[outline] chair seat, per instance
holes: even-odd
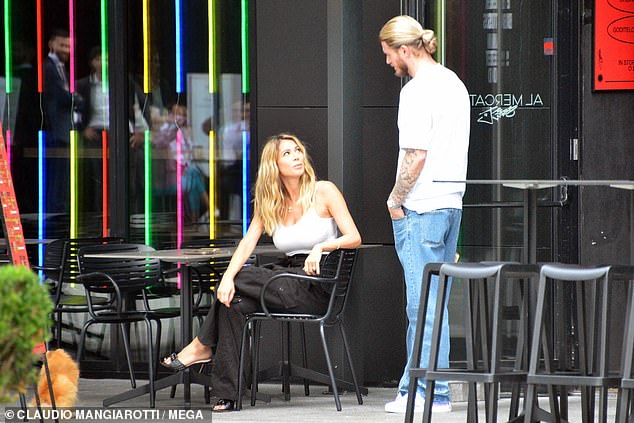
[[[318,320],[323,318],[323,315],[286,313],[279,313],[271,312],[270,315],[273,318],[277,320],[301,320],[305,321]],[[270,319],[265,313],[261,312],[257,312],[249,315],[248,318],[263,319]]]
[[[140,311],[133,312],[118,313],[114,311],[101,311],[96,313],[97,319],[92,319],[99,323],[127,323],[146,320],[144,319],[148,318],[153,319],[152,312]]]
[[[85,295],[68,295],[64,294],[60,299],[57,305],[57,308],[66,307],[87,307],[87,301]],[[96,297],[92,300],[94,305],[103,305],[108,303],[110,299],[103,297]],[[66,309],[63,311],[72,311]]]

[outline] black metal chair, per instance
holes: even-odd
[[[62,330],[64,329],[63,318],[63,313],[88,313],[88,306],[86,297],[83,293],[79,294],[69,292],[69,288],[76,283],[76,279],[80,272],[77,260],[77,256],[79,249],[85,246],[105,244],[121,244],[124,238],[114,237],[101,238],[79,238],[54,240],[46,246],[43,266],[32,265],[32,269],[43,271],[49,283],[54,304],[53,312],[55,323],[55,335],[57,348],[61,348],[62,338]],[[108,307],[108,298],[95,298],[95,307]],[[75,328],[71,325],[66,325],[70,330]]]
[[[294,323],[319,325],[320,336],[328,370],[328,375],[323,374],[291,363],[287,352],[283,350],[283,360],[280,367],[286,400],[290,399],[290,386],[289,377],[294,376],[331,386],[338,412],[342,410],[339,395],[339,388],[354,390],[359,404],[363,403],[362,392],[367,395],[367,390],[359,387],[350,354],[349,348],[342,321],[357,254],[357,250],[351,249],[340,249],[332,252],[327,256],[322,266],[320,277],[299,275],[286,273],[276,275],[267,281],[261,292],[260,300],[263,311],[249,314],[243,332],[241,347],[241,357],[238,375],[239,375],[238,398],[236,398],[236,406],[239,411],[242,405],[242,395],[248,337],[249,333],[253,334],[259,331],[252,327],[264,321],[277,321],[287,325]],[[326,312],[322,315],[283,313],[270,311],[264,299],[265,292],[278,278],[291,277],[300,281],[310,281],[319,283],[332,288],[329,304]],[[325,327],[338,327],[343,341],[344,350],[353,380],[353,384],[336,378],[334,372],[325,336]],[[255,405],[256,394],[258,381],[258,350],[259,336],[251,336],[251,343],[254,347],[252,365],[251,405]]]
[[[538,270],[536,266],[507,263],[447,263],[440,266],[436,310],[433,329],[429,365],[424,375],[427,381],[425,406],[423,421],[430,422],[435,380],[456,380],[469,382],[468,416],[470,420],[477,421],[477,406],[476,383],[483,383],[485,387],[486,419],[489,423],[497,421],[499,384],[507,382],[518,386],[526,381],[526,345],[528,338],[527,314],[528,310],[527,281],[538,276]],[[449,278],[458,278],[465,281],[465,344],[467,357],[466,368],[438,369],[438,352]],[[515,328],[517,339],[515,350],[504,359],[503,354],[503,340],[511,320],[516,321]],[[413,414],[416,383],[411,379],[409,388],[407,421],[413,421]],[[426,268],[425,293],[430,289],[431,275],[437,264],[432,264],[431,268]],[[510,405],[509,420],[518,417],[518,408],[516,400]],[[512,302],[505,307],[505,298],[512,300],[518,297],[518,307]],[[421,345],[416,346],[417,356],[420,362]],[[519,309],[519,313],[505,313],[505,311]],[[489,287],[492,283],[493,297],[489,296]],[[425,315],[421,314],[418,322],[424,322]],[[421,336],[415,340],[419,345],[422,339],[422,327]],[[516,294],[513,290],[517,285],[519,289]]]
[[[561,264],[548,264],[541,267],[530,354],[530,363],[527,378],[526,412],[525,421],[530,422],[537,420],[556,421],[567,421],[567,386],[581,386],[582,418],[584,422],[594,421],[595,405],[595,390],[599,389],[598,419],[603,423],[607,420],[608,387],[618,387],[620,383],[620,375],[609,368],[609,355],[610,339],[620,339],[622,333],[612,333],[608,330],[610,309],[611,293],[617,281],[629,281],[632,277],[631,268],[616,266],[593,267]],[[548,286],[559,281],[568,283],[573,282],[575,289],[571,289],[569,303],[576,307],[576,313],[561,313],[556,323],[567,336],[574,336],[578,350],[575,355],[578,359],[571,361],[567,360],[566,354],[557,354],[550,344],[546,324],[548,297],[547,291]],[[550,414],[537,405],[537,385],[547,385],[551,390],[555,386],[560,386],[559,401],[556,395],[550,396]],[[554,356],[559,357],[559,366],[555,365]],[[566,326],[575,327],[574,331],[565,330]],[[540,368],[542,357],[544,366]]]
[[[632,267],[631,279],[628,289],[628,301],[626,310],[625,327],[625,335],[623,341],[621,383],[617,403],[616,418],[616,422],[621,423],[630,422],[634,421],[634,369],[633,365],[634,357],[634,267]]]
[[[126,259],[95,256],[108,253],[153,251],[153,247],[137,244],[121,244],[84,247],[79,251],[78,257],[81,274],[75,278],[85,286],[90,318],[83,326],[77,356],[80,361],[83,352],[86,330],[95,323],[120,325],[132,387],[137,387],[132,365],[129,335],[126,325],[137,322],[145,322],[147,330],[147,336],[150,406],[154,408],[155,402],[154,382],[161,330],[161,319],[178,316],[171,311],[153,310],[149,304],[147,290],[159,283],[163,276],[158,259],[140,257]],[[94,299],[104,295],[112,296],[112,302],[109,308],[97,308]],[[139,294],[142,298],[143,310],[135,310],[130,304]],[[156,345],[152,341],[152,333],[151,320],[157,324]]]

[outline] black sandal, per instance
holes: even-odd
[[[214,412],[223,412],[234,411],[235,409],[235,402],[234,400],[226,399],[219,399],[212,408],[213,413]]]
[[[177,357],[177,353],[174,352],[169,355],[161,359],[160,363],[162,366],[174,371],[181,371],[186,369],[196,364],[201,364],[210,362],[212,358],[197,361],[193,362],[188,365],[184,365]],[[166,362],[167,359],[170,359],[170,363]]]

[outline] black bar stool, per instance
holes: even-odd
[[[427,382],[425,407],[423,417],[424,422],[430,422],[433,403],[433,393],[436,380],[459,380],[469,382],[468,421],[477,421],[477,406],[476,383],[483,383],[485,387],[486,419],[491,422],[497,421],[497,410],[499,383],[506,382],[516,384],[524,383],[526,376],[526,347],[528,332],[528,292],[527,281],[538,276],[537,266],[511,263],[450,263],[441,265],[437,301],[429,363],[426,375]],[[467,358],[466,368],[454,369],[438,369],[438,356],[443,314],[438,312],[446,300],[449,278],[459,278],[465,280],[465,343]],[[504,334],[508,327],[502,322],[516,320],[517,341],[514,353],[510,355],[512,360],[502,360]],[[507,298],[514,298],[514,287],[519,287],[519,313],[504,313],[512,308],[503,306],[505,293]],[[509,412],[509,418],[518,417],[517,399]],[[489,301],[488,287],[493,284],[493,302]]]
[[[623,344],[622,361],[622,376],[617,405],[617,410],[616,421],[620,423],[630,422],[634,420],[634,402],[633,398],[634,388],[634,371],[633,367],[634,351],[634,281],[631,281],[629,286],[628,293],[629,300],[627,306],[625,333]],[[634,280],[634,268],[632,268],[631,278]]]
[[[424,330],[427,312],[427,307],[432,276],[438,276],[441,266],[445,263],[428,263],[424,268],[422,281],[418,320],[419,324],[417,325],[412,355],[413,361],[410,365],[409,375],[410,379],[408,390],[408,399],[406,411],[405,422],[409,423],[413,422],[414,414],[416,390],[419,379],[424,379],[426,374],[426,369],[419,367],[422,354]]]
[[[616,280],[628,281],[632,276],[627,267],[615,266],[594,267],[560,264],[548,264],[542,266],[540,274],[527,380],[526,411],[526,422],[532,422],[536,420],[561,422],[567,420],[567,409],[559,406],[556,395],[552,394],[554,386],[561,386],[559,393],[559,402],[564,404],[567,396],[566,386],[581,386],[582,410],[583,422],[594,421],[595,390],[599,388],[599,421],[605,422],[607,418],[607,401],[608,387],[619,386],[620,376],[609,371],[608,363],[610,338],[623,336],[608,331],[610,304],[610,295]],[[559,325],[568,325],[575,327],[575,331],[566,335],[576,337],[578,348],[578,360],[574,363],[561,363],[567,357],[558,357],[560,362],[559,368],[555,368],[554,352],[550,343],[545,323],[547,310],[547,285],[555,281],[575,282],[575,289],[570,292],[570,304],[576,305],[576,315],[564,313],[557,320]],[[536,394],[537,385],[547,385],[551,393],[550,400],[550,414],[538,407]],[[543,369],[538,367],[543,354]]]

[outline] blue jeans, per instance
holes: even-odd
[[[406,338],[408,360],[399,384],[399,393],[407,394],[409,383],[409,369],[412,363],[412,354],[418,316],[423,270],[428,262],[454,262],[462,213],[460,209],[441,209],[420,214],[404,208],[406,218],[392,221],[396,251],[404,271],[406,288],[407,302],[406,310],[409,323]],[[431,344],[431,339],[437,296],[437,277],[433,277],[429,297],[420,367],[427,368]],[[444,315],[439,353],[438,368],[449,368],[449,325],[447,315],[447,302],[445,303]],[[435,383],[434,397],[435,401],[449,401],[448,382],[439,381]],[[417,390],[424,396],[425,382],[419,378]]]

